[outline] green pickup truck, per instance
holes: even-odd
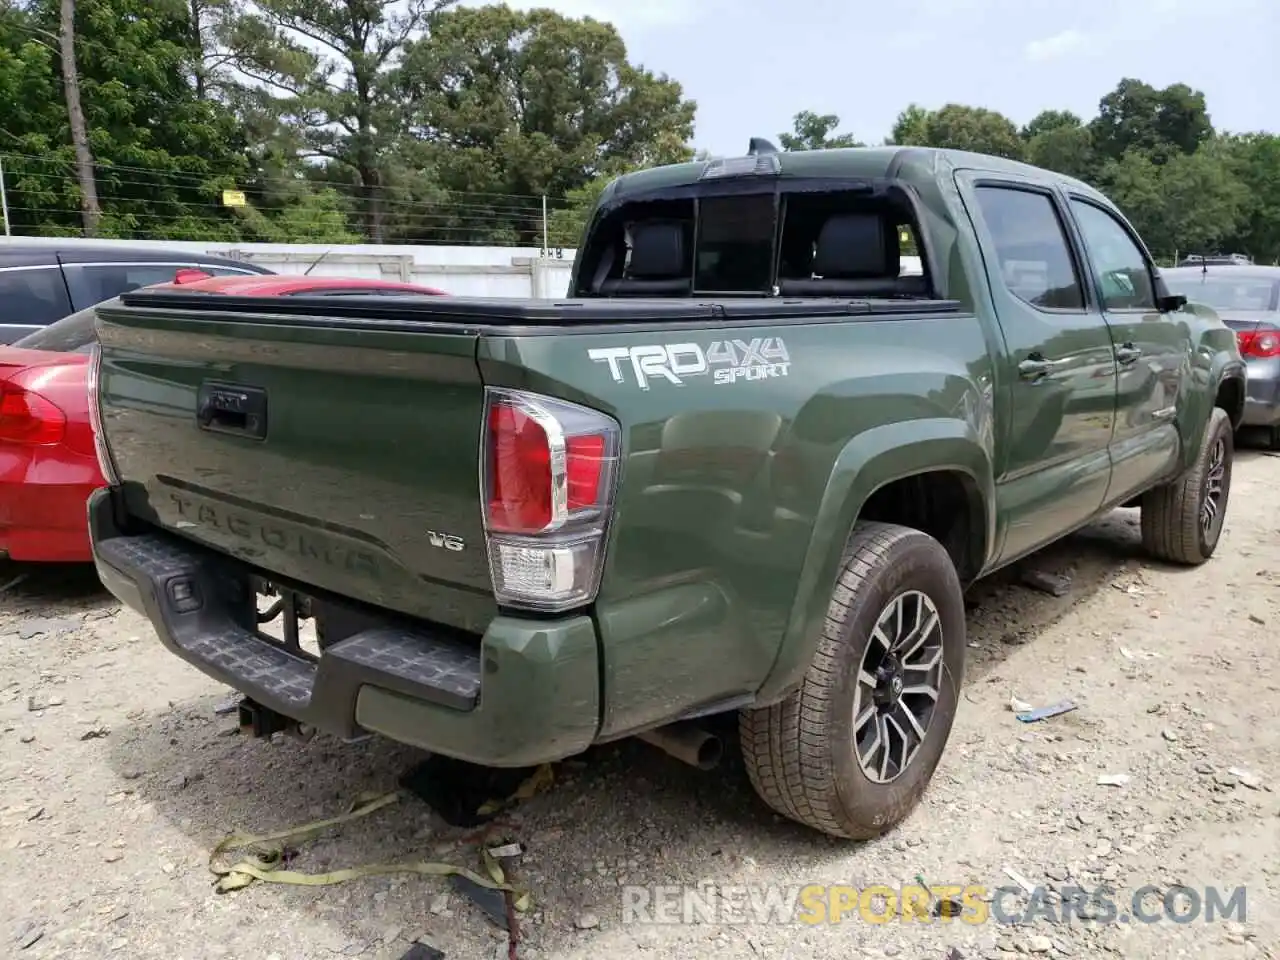
[[[1232,330],[1168,292],[1142,241],[1108,199],[1083,183],[1015,162],[960,152],[893,147],[785,153],[755,141],[748,156],[654,168],[619,178],[604,193],[586,225],[566,300],[347,297],[235,298],[190,285],[135,291],[100,306],[92,391],[105,487],[88,506],[97,570],[113,594],[149,618],[167,650],[245,695],[245,722],[261,735],[285,724],[353,740],[375,734],[489,767],[523,767],[576,755],[592,745],[635,735],[706,767],[722,748],[706,717],[735,713],[749,780],[773,810],[834,837],[865,838],[884,833],[912,810],[940,761],[957,709],[967,647],[963,592],[970,583],[1121,506],[1141,506],[1142,539],[1154,558],[1190,565],[1212,557],[1222,528],[1246,380]],[[904,240],[921,267],[904,269]],[[278,636],[263,624],[279,611]]]

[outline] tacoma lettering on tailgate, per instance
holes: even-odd
[[[377,562],[373,554],[336,545],[329,541],[317,538],[302,530],[295,531],[248,518],[171,492],[170,497],[183,521],[177,525],[200,525],[214,530],[225,531],[238,539],[252,543],[259,543],[271,549],[282,551],[335,568],[372,575],[378,572]]]

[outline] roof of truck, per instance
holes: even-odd
[[[906,169],[909,164],[931,177],[955,169],[975,169],[1018,176],[1068,186],[1076,191],[1105,201],[1105,197],[1080,180],[1042,168],[1000,157],[958,150],[909,146],[876,146],[776,153],[782,178],[913,179]],[[614,182],[614,196],[620,196],[695,183],[711,161],[702,160],[656,167],[623,175]]]

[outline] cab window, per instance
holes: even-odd
[[[1094,280],[1101,293],[1104,310],[1156,310],[1156,302],[1151,272],[1144,254],[1125,228],[1112,214],[1093,204],[1072,198],[1072,209],[1081,232],[1086,250],[1092,266]]]

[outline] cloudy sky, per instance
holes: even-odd
[[[1021,125],[1043,108],[1066,108],[1088,118],[1096,112],[1098,100],[1126,75],[1160,86],[1181,81],[1206,92],[1212,120],[1219,129],[1280,131],[1280,0],[901,0],[881,4],[840,0],[511,0],[512,6],[549,6],[571,15],[590,15],[615,22],[627,43],[632,61],[677,79],[698,103],[696,145],[719,154],[742,153],[753,134],[776,138],[799,109],[840,115],[843,130],[873,144],[886,137],[899,110],[911,101],[935,108],[949,101],[996,108]]]

